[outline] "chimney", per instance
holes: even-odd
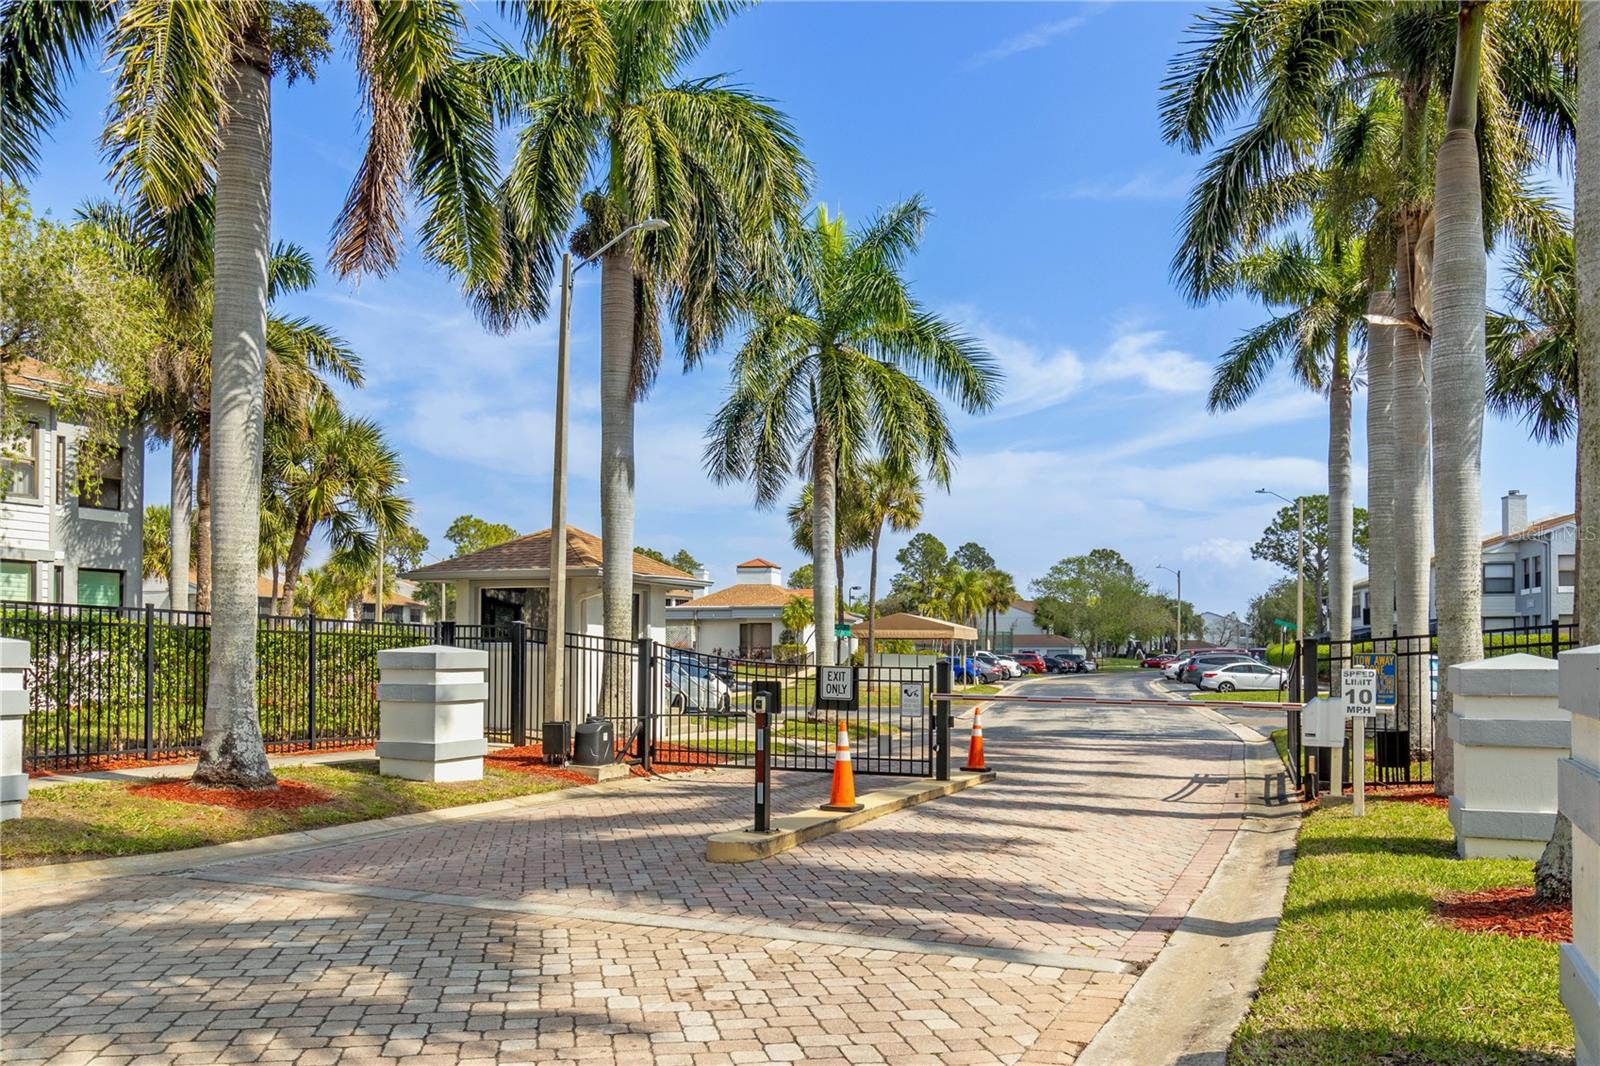
[[[778,564],[762,558],[755,558],[737,565],[735,584],[753,584],[779,586],[782,581],[782,572]]]
[[[1516,489],[1512,489],[1502,497],[1502,536],[1509,537],[1528,528],[1528,519],[1527,496]]]

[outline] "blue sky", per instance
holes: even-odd
[[[746,12],[720,31],[692,73],[722,73],[776,100],[792,118],[817,169],[816,198],[855,219],[917,191],[936,212],[909,274],[922,301],[961,321],[987,344],[1007,373],[1005,398],[992,414],[957,421],[961,457],[951,493],[930,493],[923,527],[952,546],[976,539],[1025,585],[1061,556],[1114,546],[1159,587],[1168,585],[1157,564],[1183,568],[1185,598],[1210,611],[1241,610],[1276,574],[1247,551],[1276,508],[1252,492],[1262,485],[1287,495],[1326,491],[1326,404],[1278,374],[1245,409],[1212,417],[1203,408],[1210,363],[1261,311],[1242,301],[1193,309],[1175,292],[1166,275],[1176,221],[1197,160],[1161,143],[1156,114],[1159,81],[1196,7],[1176,4],[771,3]],[[347,398],[350,408],[378,419],[405,458],[419,525],[443,554],[445,525],[467,511],[530,531],[548,525],[554,324],[541,324],[506,337],[484,333],[443,273],[411,257],[390,277],[349,285],[329,279],[288,306],[334,325],[366,358],[369,387]],[[726,389],[726,358],[712,358],[690,375],[668,369],[638,415],[638,541],[670,552],[685,546],[723,582],[752,554],[798,565],[781,512],[754,511],[746,486],[713,486],[701,472],[702,432]],[[362,133],[350,67],[338,57],[313,84],[275,85],[274,235],[320,252],[357,163]],[[31,190],[36,206],[66,217],[83,198],[105,195],[104,166],[95,148],[106,91],[103,76],[81,77]],[[598,533],[598,283],[591,271],[581,276],[575,304],[571,522]],[[1572,508],[1572,450],[1530,444],[1521,426],[1491,420],[1484,448],[1485,530],[1498,527],[1498,495],[1512,487],[1528,492],[1535,516]],[[163,456],[151,460],[150,501],[166,499]],[[866,584],[866,557],[849,562],[848,584]],[[1357,430],[1356,489],[1364,495],[1364,444]]]

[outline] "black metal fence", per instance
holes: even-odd
[[[1298,703],[1331,693],[1344,667],[1373,665],[1373,657],[1392,657],[1394,665],[1392,682],[1393,702],[1381,705],[1377,717],[1368,723],[1363,757],[1365,780],[1372,784],[1432,783],[1434,752],[1441,726],[1435,711],[1442,680],[1439,676],[1436,634],[1405,636],[1397,633],[1356,641],[1333,641],[1309,637],[1298,645],[1289,680],[1290,699]],[[1555,658],[1561,650],[1575,646],[1575,626],[1556,622],[1543,625],[1486,630],[1483,634],[1485,658],[1517,653]],[[1302,783],[1308,772],[1310,753],[1301,749],[1298,707],[1289,711],[1288,734],[1291,760]],[[1343,780],[1351,781],[1352,749],[1347,742]],[[1328,787],[1329,768],[1325,764],[1318,769],[1319,787]],[[1380,692],[1388,689],[1389,680],[1380,681]]]
[[[78,769],[115,758],[151,759],[196,751],[201,740],[208,673],[209,615],[145,608],[112,608],[0,601],[0,636],[28,640],[31,659],[27,680],[32,711],[24,720],[24,761],[29,769]],[[257,635],[257,687],[261,729],[269,750],[369,741],[377,737],[377,651],[436,641],[438,626],[421,624],[353,622],[309,616],[262,616]]]
[[[753,697],[758,690],[773,694],[773,769],[832,770],[839,720],[848,722],[855,768],[862,773],[928,776],[936,750],[932,724],[933,668],[881,667],[858,673],[859,709],[846,714],[816,711],[816,669],[807,665],[707,655],[657,644],[650,640],[620,641],[589,634],[566,634],[562,713],[551,715],[544,684],[549,655],[545,631],[525,625],[415,624],[326,619],[309,616],[261,616],[256,639],[259,723],[269,752],[374,742],[378,734],[378,653],[386,649],[436,643],[484,650],[487,663],[486,739],[541,752],[543,726],[553,719],[605,718],[613,727],[617,755],[649,764],[750,767],[754,760]],[[122,759],[152,759],[190,754],[200,747],[206,697],[210,618],[202,612],[5,602],[0,603],[0,635],[29,641],[32,662],[27,679],[32,711],[24,720],[24,760],[29,769],[74,770]]]

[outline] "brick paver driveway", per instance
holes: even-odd
[[[731,772],[649,782],[622,794],[158,876],[90,882],[5,900],[4,989],[5,1060],[96,1063],[619,1062],[1069,1062],[1111,1013],[1203,886],[1232,837],[1243,805],[1240,743],[1196,710],[1009,707],[986,714],[990,760],[1000,780],[752,865],[705,863],[704,836],[748,820],[748,775]],[[782,775],[776,794],[780,810],[814,803],[827,781],[799,773]],[[1076,679],[1031,682],[1031,691],[1086,691]]]

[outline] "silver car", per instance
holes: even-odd
[[[670,658],[665,661],[664,673],[669,707],[676,713],[728,712],[731,705],[731,695],[725,683],[704,666],[684,659]]]

